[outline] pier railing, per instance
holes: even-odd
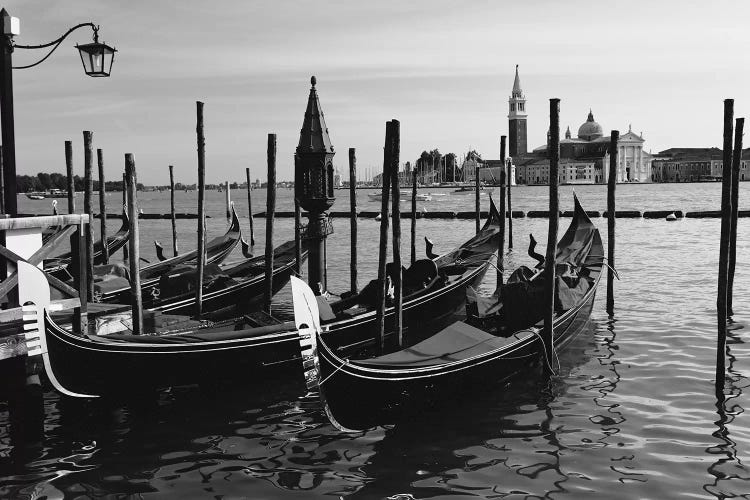
[[[69,240],[71,247],[71,259],[67,264],[73,279],[72,285],[61,280],[52,273],[53,269],[47,269],[45,274],[50,287],[59,291],[65,298],[52,301],[51,309],[58,310],[73,309],[73,330],[78,333],[85,333],[88,327],[86,286],[87,270],[85,235],[85,225],[90,222],[87,214],[62,215],[0,219],[0,232],[4,243],[0,244],[0,265],[5,271],[5,277],[0,283],[0,297],[6,309],[0,310],[0,360],[26,355],[29,349],[23,327],[23,304],[19,304],[17,263],[21,261],[42,268],[45,260],[53,256],[64,241]],[[53,233],[43,244],[42,233],[44,228],[51,228]],[[58,265],[54,269],[60,269]]]

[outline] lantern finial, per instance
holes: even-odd
[[[314,88],[316,84],[316,77],[313,75],[311,78],[311,84]]]

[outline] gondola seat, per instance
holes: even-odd
[[[318,304],[319,316],[322,323],[333,321],[336,321],[337,317],[328,301],[323,295],[318,295],[320,296],[316,296],[317,304]]]

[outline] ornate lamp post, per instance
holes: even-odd
[[[326,236],[334,232],[325,213],[335,202],[333,185],[334,175],[332,160],[335,153],[328,132],[315,87],[317,79],[313,76],[311,80],[311,87],[298,146],[295,155],[295,197],[308,214],[309,220],[303,236],[308,246],[308,278],[309,284],[316,294],[323,294],[327,288],[326,263]]]
[[[12,215],[17,215],[17,200],[14,123],[12,69],[27,69],[38,65],[45,61],[59,46],[69,34],[81,27],[91,27],[93,31],[93,43],[77,45],[86,74],[93,77],[106,77],[110,75],[116,49],[98,41],[98,26],[91,23],[84,23],[74,26],[59,38],[51,42],[39,45],[21,45],[14,43],[14,36],[20,35],[20,23],[18,19],[10,16],[6,10],[2,8],[0,15],[3,30],[0,42],[0,126],[2,130],[2,157],[4,188],[4,203],[3,212]],[[12,54],[15,49],[40,49],[50,47],[49,51],[41,60],[29,65],[16,67],[12,67]]]

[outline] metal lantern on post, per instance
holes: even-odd
[[[332,160],[335,153],[327,129],[315,86],[317,79],[313,76],[311,80],[311,87],[298,146],[295,155],[295,196],[301,207],[308,212],[309,222],[305,228],[297,228],[298,231],[304,231],[302,237],[306,242],[308,250],[308,280],[311,287],[317,294],[324,294],[327,288],[326,261],[326,237],[334,231],[325,212],[333,205],[335,200],[333,184],[334,172]]]
[[[6,9],[1,9],[0,16],[2,23],[2,35],[0,39],[0,129],[2,133],[2,158],[3,196],[4,206],[0,207],[0,211],[15,217],[17,213],[17,198],[16,175],[14,117],[12,70],[32,68],[42,63],[57,49],[70,33],[82,27],[92,27],[94,34],[94,43],[77,46],[87,75],[94,77],[105,77],[110,75],[116,49],[98,41],[98,26],[90,22],[78,24],[57,39],[40,45],[23,45],[15,43],[14,37],[20,35],[20,19],[10,16]],[[22,66],[12,66],[12,55],[15,49],[43,49],[50,48],[46,55],[34,63]]]
[[[94,42],[75,46],[79,51],[84,68],[85,73],[89,76],[96,77],[106,77],[110,76],[112,66],[116,49],[98,41],[98,25],[94,28]]]

